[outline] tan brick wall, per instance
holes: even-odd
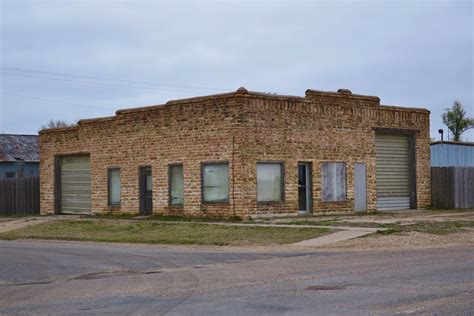
[[[244,104],[245,112],[244,126],[247,131],[245,147],[249,173],[249,177],[245,182],[245,206],[254,214],[296,213],[298,208],[297,162],[312,162],[313,202],[313,212],[354,212],[354,162],[365,162],[367,166],[368,210],[376,210],[375,152],[375,128],[413,129],[420,130],[416,135],[417,184],[418,208],[424,208],[430,205],[429,124],[429,112],[425,110],[407,109],[396,107],[379,106],[379,98],[321,92],[308,91],[305,98],[292,98],[263,95],[250,95]],[[256,203],[256,163],[260,160],[285,161],[285,203],[270,207]],[[321,193],[321,162],[345,162],[347,169],[347,201],[343,203],[323,203]]]
[[[427,207],[430,203],[429,130],[429,111],[379,106],[379,98],[336,93],[329,93],[308,90],[305,97],[288,97],[242,91],[206,97],[171,101],[164,105],[119,111],[115,117],[81,121],[77,127],[42,131],[40,139],[41,213],[51,213],[54,209],[54,156],[78,153],[89,153],[91,158],[92,211],[139,212],[138,170],[140,166],[151,165],[153,182],[153,210],[155,214],[169,214],[195,216],[231,216],[235,214],[243,217],[259,214],[297,213],[297,161],[311,162],[313,167],[313,212],[352,212],[354,208],[354,162],[367,162],[368,208],[374,211],[376,201],[374,127],[416,129],[417,183],[418,207]],[[256,161],[283,161],[285,170],[285,203],[271,205],[259,205],[256,201]],[[201,163],[207,161],[229,161],[230,200],[228,204],[201,204]],[[321,181],[320,162],[345,162],[347,166],[347,203],[322,203],[321,198]],[[183,208],[168,206],[168,167],[169,163],[184,163],[184,192],[185,204]],[[121,167],[121,207],[112,209],[108,207],[107,186],[107,167]]]

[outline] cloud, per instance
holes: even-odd
[[[250,89],[300,95],[308,88],[334,90],[344,87],[356,92],[379,96],[384,104],[428,107],[432,112],[432,136],[442,126],[439,116],[443,108],[450,106],[455,99],[460,99],[470,113],[474,116],[473,39],[473,5],[470,1],[416,2],[227,2],[71,1],[65,6],[61,1],[7,1],[1,1],[1,64],[6,66],[111,78],[233,90],[243,85]],[[71,120],[92,116],[109,115],[117,108],[164,102],[168,99],[192,96],[214,91],[184,89],[166,90],[158,84],[156,91],[129,86],[117,86],[56,81],[11,76],[2,76],[2,89],[74,103],[100,105],[104,110],[75,108],[31,99],[5,95],[1,96],[0,128],[8,132],[35,132],[37,127],[51,118]],[[468,137],[474,141],[474,130]],[[36,114],[24,116],[28,110]]]

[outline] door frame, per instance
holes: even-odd
[[[149,213],[147,212],[146,207],[146,177],[149,173],[150,176],[152,176],[152,168],[149,164],[145,166],[140,166],[139,169],[139,214],[144,216],[151,215],[152,215],[153,211],[153,191],[152,189],[151,205],[151,209]]]
[[[302,161],[298,161],[297,166],[297,174],[298,196],[298,213],[301,215],[305,215],[312,214],[313,212],[313,196],[312,173],[312,162]],[[306,170],[306,210],[300,210],[299,207],[299,169],[300,165],[304,165]]]

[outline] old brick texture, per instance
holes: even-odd
[[[297,163],[312,162],[313,213],[350,213],[354,211],[354,162],[367,163],[367,195],[368,211],[376,209],[375,128],[391,128],[413,132],[416,136],[416,189],[418,208],[429,207],[430,201],[429,110],[380,105],[380,98],[353,94],[346,90],[335,92],[307,90],[304,97],[276,95],[248,91],[242,88],[235,92],[187,99],[169,101],[165,104],[117,111],[115,116],[81,121],[74,127],[42,130],[40,137],[41,213],[53,213],[55,209],[55,157],[74,154],[89,154],[91,163],[91,191],[92,213],[109,211],[139,213],[139,188],[138,171],[140,166],[151,166],[153,183],[153,214],[196,216],[273,216],[298,213]],[[284,202],[259,204],[256,199],[256,164],[260,161],[278,161],[284,163]],[[218,161],[229,163],[229,203],[210,204],[201,202],[201,163]],[[347,169],[347,201],[334,203],[321,202],[321,162],[345,162]],[[182,162],[184,171],[184,206],[169,206],[168,165]],[[108,207],[108,184],[107,169],[111,167],[119,167],[121,171],[121,206]]]

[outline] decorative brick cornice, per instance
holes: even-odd
[[[398,111],[409,112],[415,112],[419,113],[430,114],[430,112],[428,109],[422,108],[405,107],[388,105],[380,105],[379,109],[380,108],[382,110],[390,110],[394,111],[394,110]]]
[[[245,87],[241,87],[235,91],[211,95],[172,100],[162,104],[117,110],[115,116],[102,117],[80,120],[76,126],[41,130],[39,134],[58,132],[66,132],[78,130],[78,125],[91,124],[99,123],[116,120],[118,116],[136,113],[160,110],[168,106],[183,105],[212,101],[212,100],[219,101],[237,98],[246,98],[254,100],[247,104],[252,108],[269,110],[310,113],[320,116],[340,116],[340,115],[374,119],[378,117],[392,119],[398,121],[408,121],[419,122],[423,121],[423,115],[431,113],[428,110],[420,108],[407,108],[395,106],[380,105],[380,98],[376,96],[353,94],[349,89],[340,89],[336,92],[316,90],[310,89],[306,90],[304,97],[298,96],[267,93],[252,91],[248,91]],[[334,103],[328,103],[328,98],[334,99]]]

